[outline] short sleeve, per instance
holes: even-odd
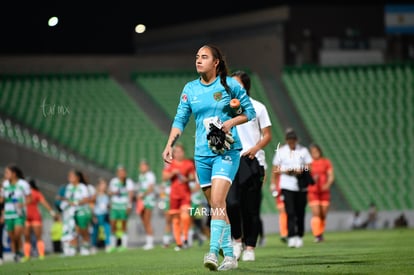
[[[148,173],[148,183],[151,184],[155,184],[156,182],[156,178],[154,173],[153,172],[149,172],[151,173]]]
[[[88,198],[92,197],[93,193],[91,192],[93,192],[89,185],[85,184],[85,188],[86,190],[85,194],[88,194],[84,197]]]
[[[23,191],[26,196],[30,195],[31,193],[31,189],[29,183],[26,181],[22,181],[24,182]]]
[[[187,170],[188,174],[194,173],[195,171],[195,166],[193,162],[191,161],[189,161],[188,168],[188,172]]]
[[[126,187],[128,191],[134,191],[135,189],[135,184],[131,179],[127,179],[127,185]]]
[[[94,186],[90,185],[86,186],[88,187],[89,195],[91,197],[95,196],[96,192],[96,188]]]
[[[5,182],[4,180],[1,184],[1,187],[3,190]],[[4,192],[0,192],[0,197],[4,197]]]
[[[166,164],[163,170],[163,172],[171,172],[172,168],[172,165],[170,164],[167,165]]]
[[[69,196],[69,190],[68,192],[69,189],[68,188],[69,184],[67,184],[63,189],[63,196],[61,197],[68,198]]]
[[[279,166],[281,163],[281,159],[280,150],[277,149],[275,152],[272,162],[273,166]]]
[[[332,170],[333,168],[332,162],[328,159],[326,159],[326,171]]]
[[[256,113],[256,119],[258,119],[260,126],[261,129],[267,128],[267,127],[271,126],[271,121],[266,107],[264,104],[260,103],[260,108],[259,112]]]
[[[117,179],[113,178],[112,178],[109,183],[109,188],[107,189],[111,192],[112,192],[116,191],[115,184],[115,180]]]
[[[40,201],[44,201],[45,199],[44,195],[40,192],[38,192],[38,200]]]
[[[308,149],[305,147],[304,146],[303,153],[303,160],[305,164],[309,164],[312,163],[313,160]]]

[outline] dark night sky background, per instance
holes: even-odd
[[[166,26],[170,24],[176,24],[213,18],[271,7],[275,7],[285,3],[281,1],[270,1],[266,4],[253,1],[248,4],[233,1],[203,2],[196,2],[192,5],[176,1],[163,3],[159,1],[146,2],[142,1],[116,1],[91,3],[86,1],[55,1],[48,3],[44,1],[15,1],[3,2],[0,6],[0,54],[7,55],[16,54],[133,54],[132,41],[135,25],[139,23],[146,24],[148,31]],[[47,25],[48,19],[52,16],[58,16],[59,24],[52,28]]]
[[[146,24],[148,32],[165,26],[214,18],[283,5],[300,5],[305,4],[314,7],[321,5],[336,5],[329,1],[291,1],[275,0],[263,1],[255,0],[247,2],[237,1],[195,1],[191,2],[177,1],[140,1],[136,0],[100,1],[77,0],[33,1],[10,0],[0,2],[0,55],[29,54],[133,54],[133,37],[136,24],[141,23]],[[52,16],[58,16],[59,24],[52,28],[47,25],[48,19]],[[388,3],[405,3],[413,1],[367,1],[367,3],[383,4]],[[343,4],[362,4],[361,1],[347,2]]]

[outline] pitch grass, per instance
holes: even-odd
[[[326,241],[322,243],[314,243],[311,235],[307,233],[304,239],[304,247],[299,249],[289,248],[279,240],[278,235],[268,235],[264,246],[256,248],[256,262],[239,262],[239,269],[227,273],[240,274],[394,274],[414,274],[414,229],[390,229],[388,230],[376,230],[340,232],[326,232]],[[17,264],[9,262],[0,267],[0,274],[29,274],[33,275],[42,274],[58,274],[62,275],[71,274],[187,274],[211,274],[211,272],[204,268],[202,262],[204,253],[209,249],[206,242],[202,247],[197,246],[177,252],[170,248],[157,247],[153,250],[147,251],[137,248],[122,252],[116,252],[109,254],[103,252],[90,256],[78,256],[66,258],[56,255],[47,256],[43,261],[34,259],[29,262]]]

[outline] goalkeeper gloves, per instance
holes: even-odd
[[[226,133],[221,129],[222,127],[222,123],[218,120],[214,121],[209,124],[209,132],[207,135],[208,145],[214,153],[219,154],[223,154],[225,151],[231,149],[231,144],[235,143],[231,133]]]

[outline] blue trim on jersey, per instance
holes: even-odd
[[[229,104],[231,97],[226,91],[220,82],[220,77],[217,77],[215,81],[207,85],[202,83],[200,78],[189,82],[185,85],[181,95],[176,114],[173,122],[172,127],[177,128],[183,131],[189,120],[192,113],[194,116],[196,125],[195,142],[195,156],[217,156],[208,146],[207,139],[207,131],[203,122],[206,118],[218,116],[222,123],[232,118],[232,116]],[[239,99],[244,113],[249,120],[255,119],[256,114],[254,108],[244,88],[234,79],[228,76],[226,80],[228,85],[233,92],[233,96]],[[242,150],[242,145],[235,126],[231,130],[235,142],[232,144],[231,149]]]

